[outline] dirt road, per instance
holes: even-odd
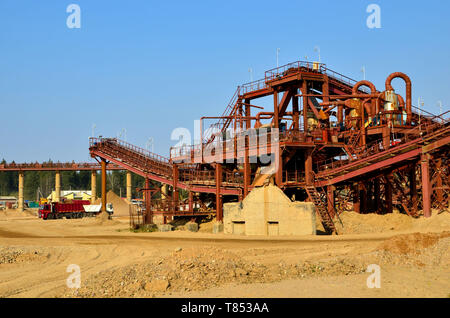
[[[133,233],[129,231],[127,218],[118,218],[108,222],[94,219],[42,221],[31,215],[9,213],[0,217],[0,297],[448,297],[450,293],[450,259],[448,251],[450,239],[450,227],[440,226],[433,232],[428,225],[425,231],[415,228],[379,233],[277,238],[249,237],[236,237],[222,234],[196,233],[177,231],[166,233]],[[369,275],[366,271],[368,264],[378,264],[381,269],[381,288],[369,289],[366,282]],[[71,273],[66,271],[69,264],[77,264],[81,271],[81,289],[69,289],[65,283]],[[442,219],[449,219],[448,212]]]

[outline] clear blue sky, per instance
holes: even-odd
[[[144,147],[149,137],[155,138],[154,151],[168,156],[169,146],[176,144],[169,137],[175,127],[193,128],[193,120],[207,115],[216,116],[221,114],[238,85],[250,80],[248,69],[253,68],[253,79],[263,78],[265,70],[276,67],[276,48],[280,48],[280,65],[308,57],[317,60],[313,47],[320,46],[322,61],[335,70],[358,80],[362,79],[361,67],[365,65],[367,79],[373,81],[379,90],[383,90],[385,78],[394,71],[406,72],[413,79],[413,104],[422,95],[429,111],[438,112],[437,100],[441,100],[448,111],[450,102],[450,2],[441,0],[413,1],[374,0],[318,1],[233,1],[160,1],[138,0],[131,1],[53,0],[0,0],[0,158],[15,162],[52,160],[69,161],[89,161],[88,138],[91,134],[92,123],[96,124],[96,134],[115,137],[121,129],[127,128],[127,141]],[[368,29],[366,7],[372,3],[380,4],[382,29]],[[68,29],[66,7],[73,2],[81,7],[81,29]],[[404,84],[397,79],[393,85],[404,96]]]

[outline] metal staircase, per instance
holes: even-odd
[[[142,171],[142,172],[154,174],[158,176],[166,178],[169,182],[172,179],[173,167],[168,158],[152,153],[144,149],[114,138],[90,138],[90,151],[105,155],[122,163]]]
[[[233,96],[224,111],[221,117],[222,117],[219,121],[212,125],[211,127],[215,128],[217,134],[218,132],[223,133],[228,127],[232,120],[231,116],[233,116],[242,100],[240,96],[240,92],[241,90],[240,86],[238,86]],[[209,136],[205,136],[204,140],[207,144],[213,141],[215,137],[215,136],[214,132],[213,134]]]
[[[336,227],[334,222],[328,211],[327,201],[327,195],[322,191],[318,191],[316,187],[312,185],[310,185],[305,187],[309,198],[314,204],[316,208],[316,211],[320,218],[325,230],[328,234],[335,233],[337,234]]]

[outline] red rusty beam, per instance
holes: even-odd
[[[417,156],[422,153],[422,149],[419,148],[396,156],[370,165],[356,170],[329,180],[323,181],[318,182],[316,186],[321,187],[335,184],[358,176],[392,165],[397,163]]]
[[[423,153],[425,153],[429,152],[446,145],[450,144],[450,136],[444,138],[433,142],[428,145],[422,147],[423,151]]]

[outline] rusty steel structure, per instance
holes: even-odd
[[[144,177],[170,186],[171,193],[148,205],[146,221],[151,223],[153,213],[168,216],[214,213],[218,222],[223,220],[223,203],[243,200],[253,188],[272,181],[288,195],[296,200],[313,202],[325,229],[331,233],[336,231],[335,223],[341,213],[347,210],[353,210],[359,213],[390,213],[395,208],[413,217],[422,213],[429,218],[433,209],[442,210],[450,206],[450,124],[446,114],[434,115],[412,106],[412,82],[405,73],[393,73],[387,77],[384,89],[379,91],[373,83],[365,80],[359,82],[329,69],[325,64],[299,61],[267,71],[263,79],[239,86],[222,115],[217,117],[202,117],[201,122],[201,144],[172,148],[168,159],[114,138],[90,138],[90,156],[114,164]],[[405,82],[406,90],[404,97],[395,91],[392,82],[397,77]],[[258,105],[258,100],[273,98],[269,108]],[[205,121],[217,119],[207,130],[202,129]],[[180,188],[188,195],[183,199],[180,195]]]

